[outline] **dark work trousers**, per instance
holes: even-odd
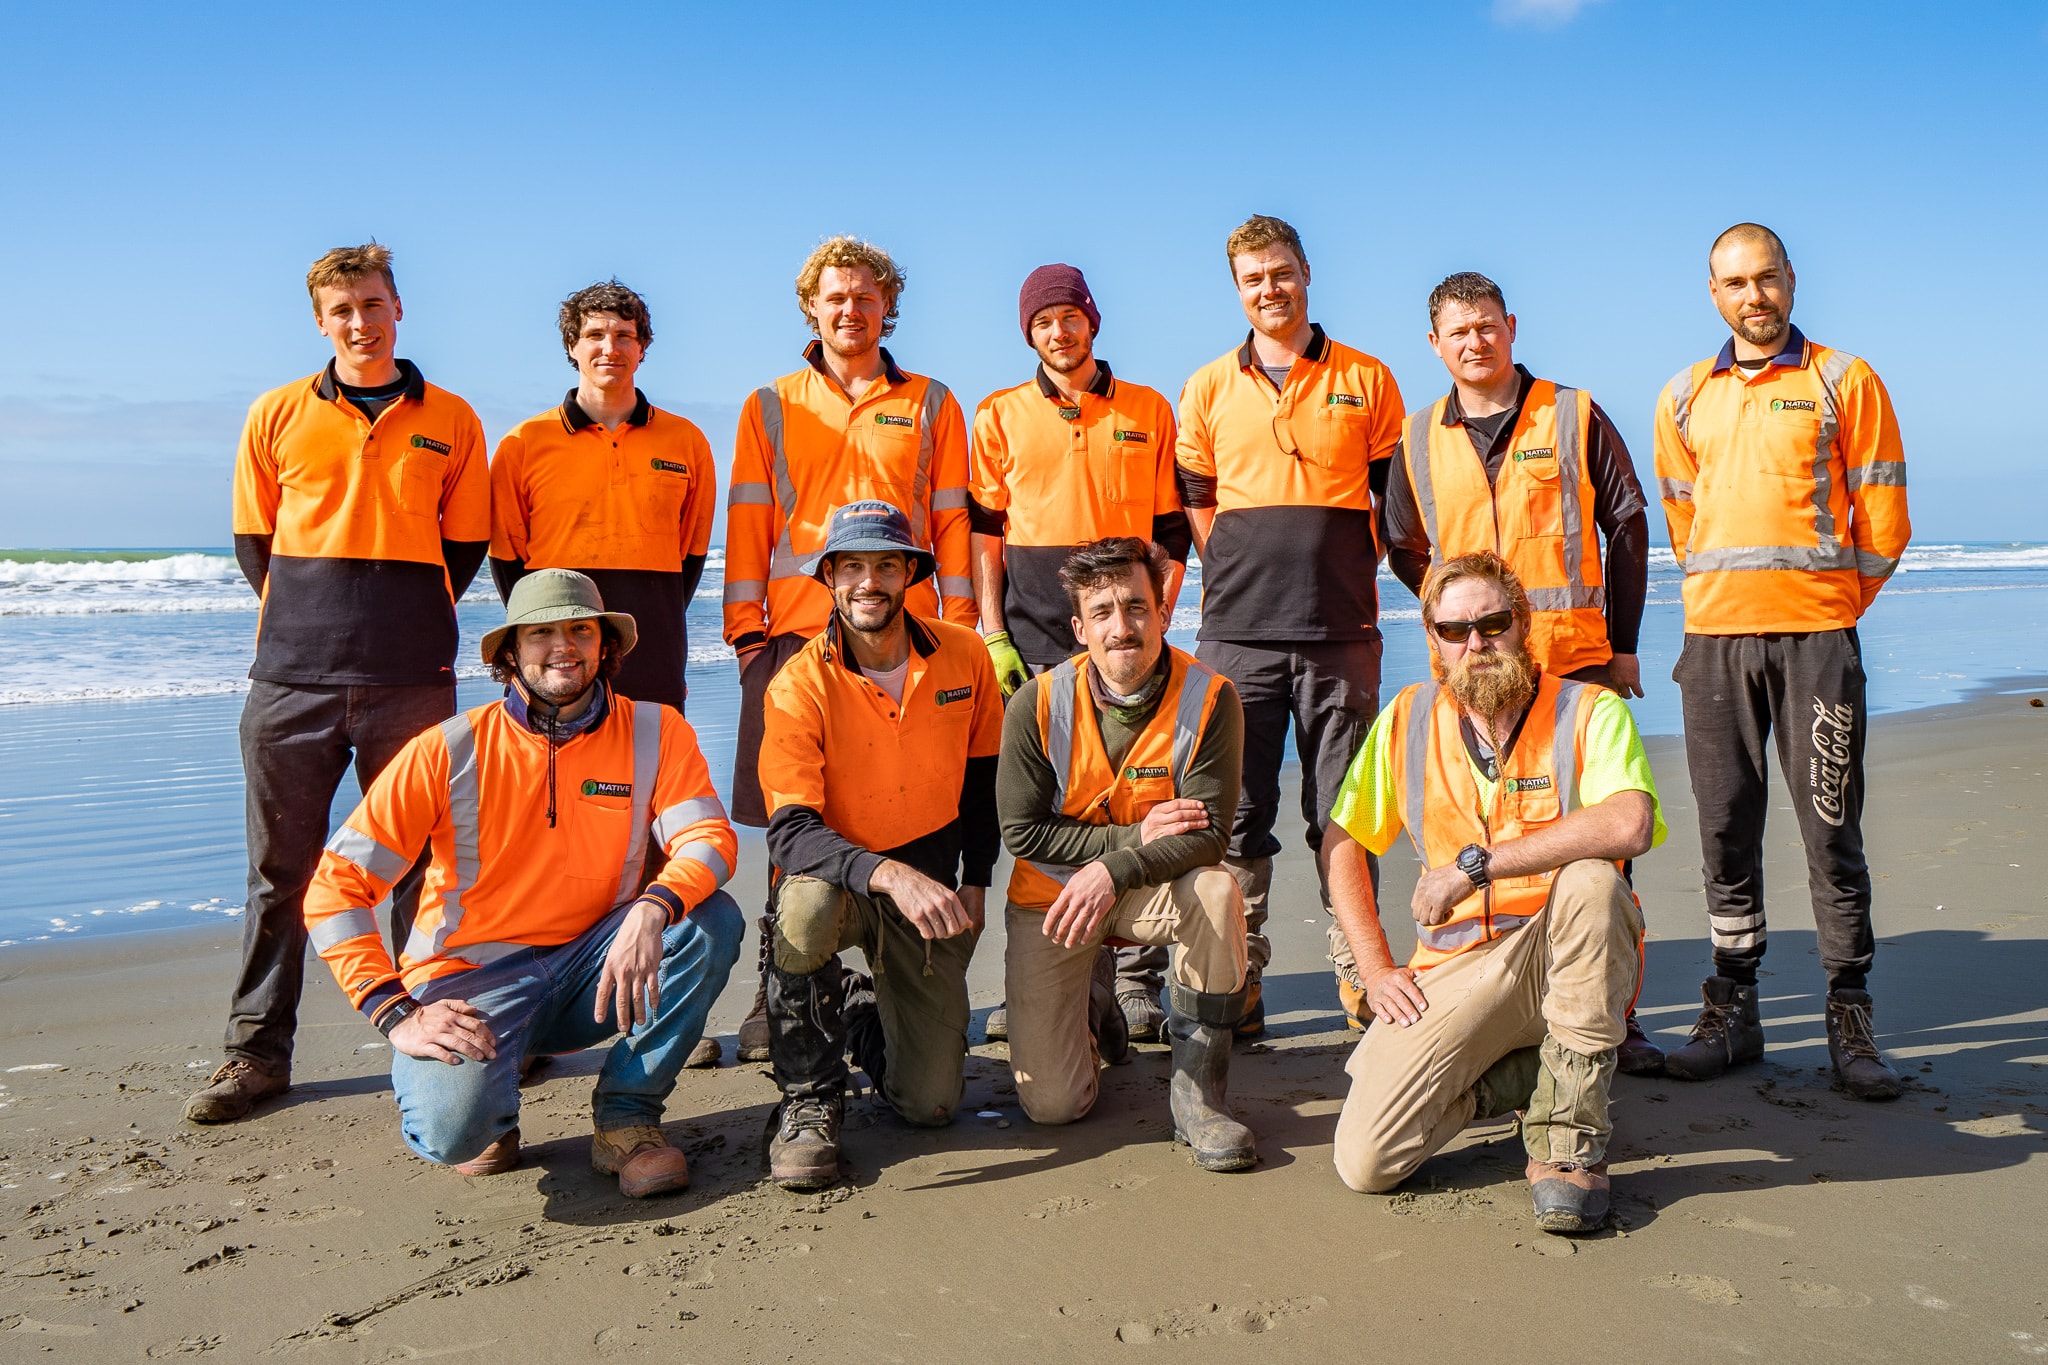
[[[764,713],[766,689],[784,665],[809,642],[809,637],[793,633],[769,635],[764,646],[741,666],[741,700],[737,727],[730,817],[735,824],[765,829],[769,817],[759,775],[758,763],[765,732]]]
[[[1765,952],[1764,837],[1768,802],[1766,742],[1773,732],[1805,850],[1818,947],[1831,989],[1863,989],[1875,953],[1871,917],[1872,887],[1861,836],[1867,715],[1859,639],[1853,630],[1732,636],[1688,634],[1672,677],[1681,690],[1689,770],[1698,812],[1713,955],[1719,975],[1752,983]]]
[[[1291,643],[1202,641],[1198,646],[1197,659],[1233,681],[1243,708],[1244,732],[1241,792],[1227,854],[1246,888],[1249,959],[1255,975],[1271,960],[1270,942],[1262,931],[1266,917],[1271,859],[1283,846],[1275,831],[1279,813],[1285,744],[1291,727],[1300,761],[1300,802],[1306,841],[1316,860],[1323,907],[1330,908],[1329,889],[1320,858],[1322,839],[1337,792],[1378,711],[1382,642],[1377,633],[1367,641]],[[1354,973],[1347,944],[1332,922],[1331,953],[1341,975]],[[1368,855],[1369,871],[1377,887],[1377,860]]]
[[[352,758],[363,791],[412,737],[455,714],[455,685],[315,686],[254,681],[240,719],[240,739],[246,790],[246,831],[249,866],[242,963],[224,1041],[225,1050],[277,1071],[289,1065],[303,980],[307,938],[302,901],[329,835],[329,817],[334,795]],[[425,853],[392,890],[394,952],[411,928],[429,855]]]

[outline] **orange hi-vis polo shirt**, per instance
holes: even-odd
[[[901,370],[884,348],[884,373],[854,403],[824,369],[822,343],[814,340],[805,352],[809,365],[751,394],[742,406],[729,491],[724,590],[725,640],[739,649],[774,635],[816,636],[833,614],[830,593],[798,567],[823,548],[833,512],[854,500],[879,499],[897,506],[911,521],[913,537],[937,556],[937,579],[912,588],[905,606],[912,612],[972,624],[977,616],[969,575],[968,468],[966,428],[959,405],[942,383]]]
[[[489,482],[484,430],[467,402],[425,381],[416,367],[400,360],[407,387],[372,423],[343,397],[333,368],[272,390],[251,404],[237,453],[233,500],[233,535],[271,537],[252,679],[289,684],[342,685],[408,685],[452,682],[458,630],[442,542],[484,543],[490,536]]]
[[[1216,510],[1203,562],[1202,641],[1356,641],[1377,638],[1377,545],[1374,527],[1373,466],[1390,458],[1401,441],[1403,402],[1391,371],[1376,358],[1331,340],[1316,325],[1311,346],[1277,389],[1257,363],[1252,340],[1196,371],[1182,390],[1177,451],[1183,505]]]
[[[1105,537],[1130,536],[1161,542],[1177,560],[1184,562],[1189,538],[1176,484],[1174,450],[1178,430],[1171,404],[1154,389],[1113,378],[1108,365],[1099,363],[1095,382],[1070,405],[1040,366],[1033,380],[991,395],[978,406],[973,425],[969,494],[974,530],[1003,536],[1005,624],[1022,658],[1047,668],[1073,655],[1072,610],[1057,573],[1073,548]]]
[[[1716,359],[1697,362],[1672,380],[1658,398],[1654,422],[1655,460],[1674,556],[1684,569],[1685,632],[1712,635],[1813,632],[1853,627],[1895,570],[1910,540],[1905,461],[1895,415],[1882,382],[1861,358],[1807,341],[1795,327],[1778,354],[1751,377],[1736,367],[1732,340]]]
[[[623,661],[616,685],[628,694],[681,706],[688,649],[686,613],[708,549],[716,510],[716,472],[713,454],[700,428],[684,418],[652,406],[642,394],[621,427],[610,431],[583,412],[572,390],[562,404],[522,423],[503,437],[491,465],[493,567],[506,591],[521,571],[558,567],[582,572],[596,581],[606,608],[634,616],[640,643]]]
[[[506,700],[471,709],[415,737],[377,778],[361,803],[328,842],[303,904],[309,938],[356,1007],[372,1018],[393,999],[428,980],[493,962],[523,948],[568,943],[642,893],[664,904],[673,924],[726,882],[737,864],[737,841],[689,723],[670,707],[618,696],[607,687],[595,704],[608,708],[590,727],[556,746],[550,771],[548,738],[529,727]],[[379,933],[376,910],[424,849],[432,850],[418,915],[395,965]],[[641,882],[650,838],[667,853],[667,865],[643,893]]]

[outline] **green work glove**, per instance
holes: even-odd
[[[1011,640],[1010,634],[1005,630],[987,635],[984,641],[990,655],[1003,696],[1007,698],[1015,693],[1030,677],[1030,672]]]

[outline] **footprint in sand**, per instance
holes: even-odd
[[[1729,1281],[1718,1276],[1672,1273],[1644,1281],[1652,1287],[1678,1290],[1704,1303],[1717,1306],[1731,1306],[1741,1302],[1742,1296]]]
[[[1906,1289],[1906,1295],[1910,1301],[1924,1308],[1936,1311],[1948,1311],[1952,1306],[1949,1302],[1933,1295],[1925,1286],[1909,1285]]]
[[[1743,1216],[1701,1220],[1709,1227],[1746,1232],[1754,1234],[1780,1238],[1789,1238],[1796,1235],[1795,1230],[1789,1227],[1762,1222]]]
[[[1787,1286],[1797,1306],[1801,1308],[1861,1308],[1870,1305],[1872,1301],[1868,1295],[1829,1284],[1799,1281],[1788,1281]]]
[[[1044,1201],[1026,1216],[1032,1219],[1043,1219],[1070,1216],[1087,1211],[1095,1206],[1092,1200],[1070,1195]]]

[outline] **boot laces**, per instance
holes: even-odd
[[[1850,1058],[1882,1060],[1880,1052],[1875,1042],[1869,1006],[1852,1003],[1831,1002],[1830,1011],[1837,1029],[1841,1051]]]
[[[258,1068],[248,1060],[237,1057],[223,1062],[210,1077],[208,1084],[213,1085],[239,1080],[245,1074],[253,1076],[258,1072]]]
[[[1733,1007],[1720,1005],[1707,1000],[1703,1005],[1702,1010],[1691,1031],[1689,1042],[1720,1042],[1730,1031],[1730,1019],[1734,1012]]]
[[[793,1097],[785,1102],[781,1128],[785,1139],[792,1138],[802,1131],[816,1132],[822,1137],[830,1138],[834,1116],[830,1102],[812,1097]]]

